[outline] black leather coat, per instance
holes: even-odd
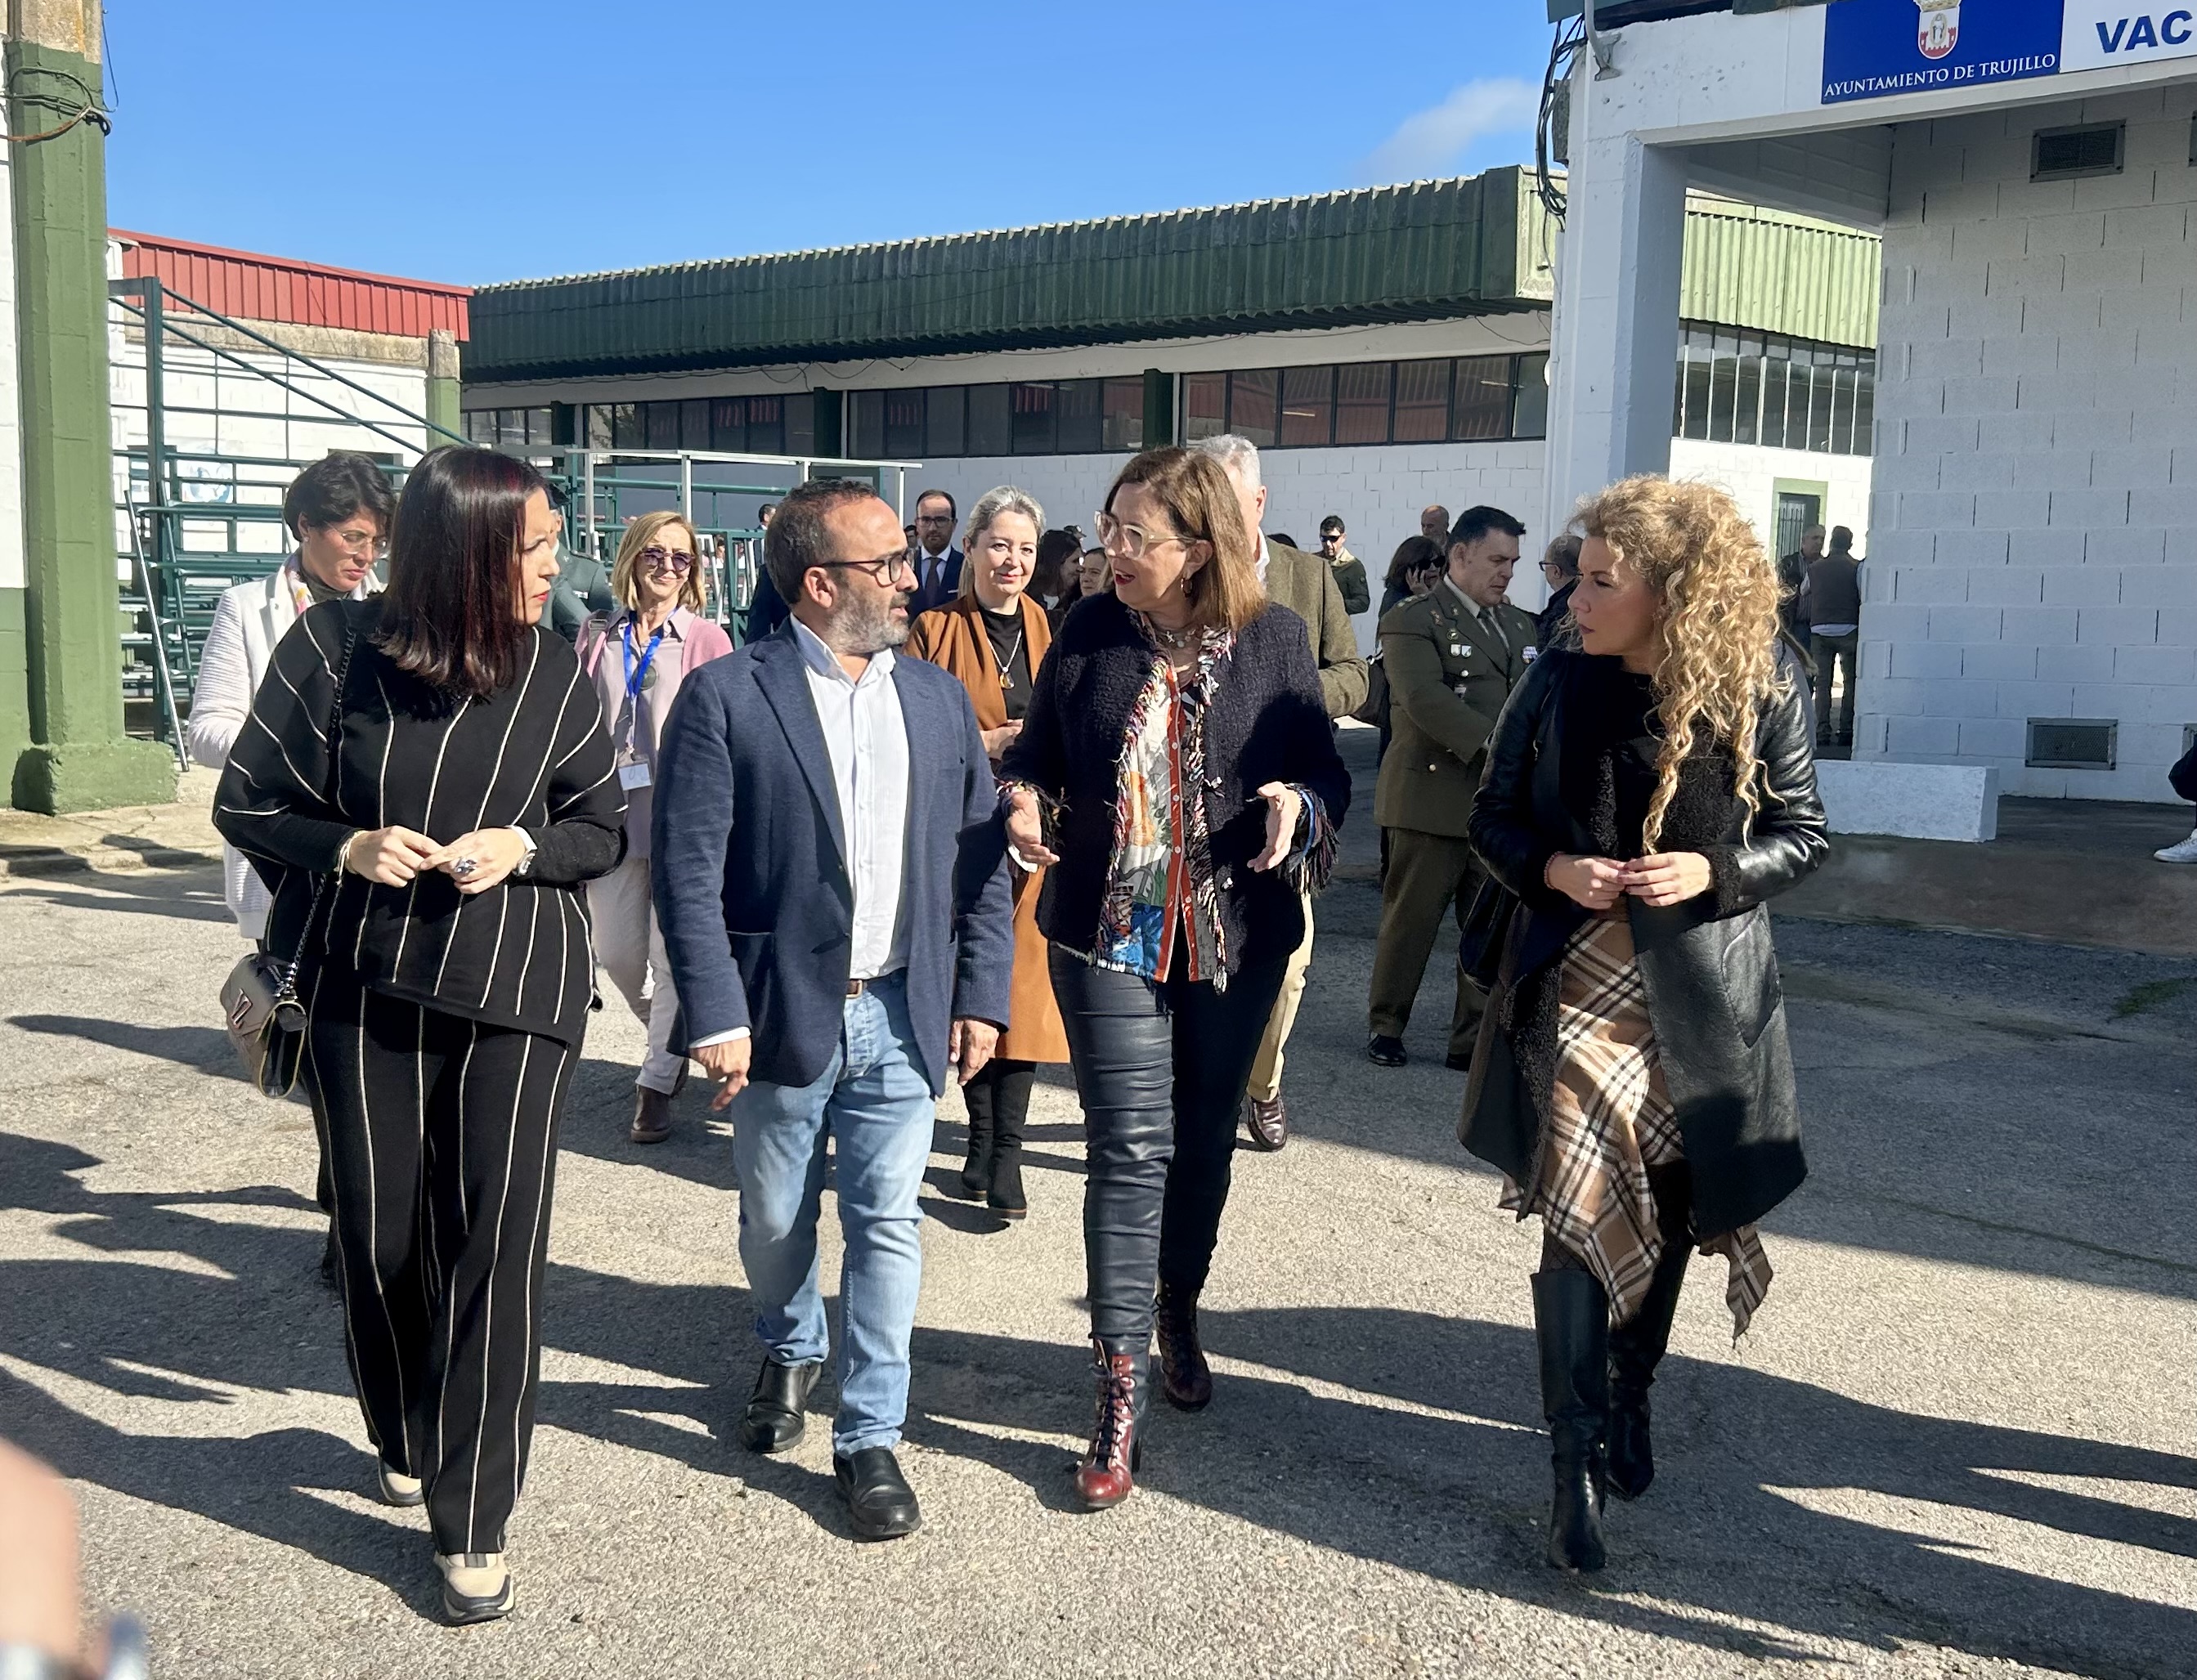
[[[1716,878],[1710,892],[1662,909],[1626,900],[1666,1081],[1676,1109],[1693,1176],[1697,1230],[1710,1236],[1754,1222],[1784,1199],[1806,1177],[1794,1076],[1766,900],[1806,878],[1828,854],[1824,815],[1816,785],[1806,686],[1788,656],[1784,663],[1788,692],[1765,703],[1755,733],[1762,809],[1743,833],[1744,805],[1730,798],[1721,843],[1704,848]],[[1469,838],[1491,874],[1520,898],[1475,1063],[1458,1137],[1469,1150],[1522,1183],[1529,1175],[1549,1099],[1553,1046],[1527,1043],[1537,1026],[1510,1005],[1522,982],[1551,965],[1589,913],[1542,883],[1551,854],[1596,853],[1580,815],[1565,808],[1558,783],[1566,707],[1585,678],[1583,654],[1545,652],[1510,698],[1489,744],[1487,765],[1469,822]]]

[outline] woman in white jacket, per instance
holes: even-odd
[[[384,470],[369,457],[354,451],[333,451],[301,472],[285,493],[282,514],[298,546],[270,577],[232,587],[220,599],[201,654],[187,731],[188,746],[195,762],[219,771],[245,724],[275,647],[306,607],[340,597],[362,599],[381,587],[373,570],[385,547],[396,499]],[[243,938],[263,938],[269,905],[268,892],[247,861],[233,846],[224,846],[225,898]]]

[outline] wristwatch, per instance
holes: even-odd
[[[530,875],[536,856],[536,843],[526,830],[513,826],[513,830],[521,839],[525,849],[510,873],[515,878],[522,878]]]

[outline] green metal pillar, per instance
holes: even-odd
[[[424,412],[427,419],[449,432],[462,435],[461,402],[461,368],[458,345],[449,329],[432,329],[427,338],[427,370]],[[425,442],[430,450],[449,440],[431,433]]]
[[[1145,369],[1144,374],[1143,448],[1151,449],[1173,444],[1175,441],[1175,376],[1158,369]]]
[[[12,767],[12,802],[21,808],[55,814],[173,798],[176,762],[164,745],[125,736],[123,716],[107,356],[103,126],[78,114],[100,97],[98,0],[39,0],[10,9],[5,52],[9,127],[20,134],[68,125],[54,137],[10,147],[26,571],[25,634],[29,744],[18,750]]]

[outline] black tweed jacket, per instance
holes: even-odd
[[[1302,907],[1296,887],[1282,870],[1255,873],[1246,866],[1265,846],[1265,812],[1255,790],[1271,780],[1298,785],[1320,801],[1327,822],[1339,827],[1349,803],[1350,781],[1337,750],[1302,618],[1271,604],[1237,635],[1232,653],[1218,672],[1205,730],[1206,800],[1212,864],[1232,971],[1289,956],[1303,937]],[[1003,758],[1001,779],[1029,783],[1058,801],[1052,846],[1061,861],[1048,872],[1037,912],[1041,931],[1064,948],[1087,955],[1095,945],[1112,852],[1119,767],[1127,718],[1151,669],[1152,652],[1129,610],[1110,593],[1079,600],[1064,621],[1041,668],[1024,727]]]

